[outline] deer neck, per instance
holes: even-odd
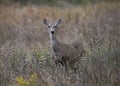
[[[50,34],[51,46],[53,50],[54,50],[59,43],[55,35],[56,34]]]

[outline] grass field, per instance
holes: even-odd
[[[120,25],[120,2],[104,3],[101,3],[94,4],[89,4],[85,6],[76,6],[60,7],[38,6],[32,5],[22,6],[18,5],[0,6],[0,86],[76,86],[90,86],[119,86],[120,82]],[[57,31],[57,35],[58,39],[67,43],[74,42],[74,41],[83,42],[84,47],[86,51],[86,55],[79,64],[77,71],[77,77],[75,81],[74,74],[68,75],[64,79],[63,77],[62,68],[59,72],[51,59],[50,52],[50,47],[49,34],[47,28],[44,26],[43,21],[44,17],[48,19],[52,22],[55,22],[59,18],[61,18],[63,23],[62,23]]]

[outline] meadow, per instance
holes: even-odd
[[[96,4],[89,4],[85,6],[72,6],[62,7],[40,6],[32,5],[22,6],[18,4],[6,6],[2,5],[0,7],[0,86],[119,86],[120,82],[120,24],[120,2],[101,2]],[[57,38],[61,41],[66,43],[70,43],[75,41],[82,42],[86,52],[85,56],[81,60],[78,64],[77,73],[76,77],[73,73],[64,77],[62,68],[58,69],[55,65],[51,57],[51,53],[50,44],[49,34],[47,28],[44,26],[43,21],[44,18],[46,18],[53,22],[60,18],[62,19],[62,23],[57,31]]]

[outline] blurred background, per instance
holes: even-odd
[[[120,1],[118,0],[60,0],[62,1],[58,0],[0,0],[0,3],[3,4],[13,4],[18,3],[24,5],[32,4],[39,5],[46,5],[44,4],[48,5],[52,5],[50,6],[55,5],[59,5],[57,4],[62,5],[63,5],[67,3],[70,4],[77,5],[75,4],[79,5],[84,4],[84,5],[90,3],[94,3],[98,2],[96,3],[100,2],[104,2],[102,1],[107,2],[111,2]]]
[[[120,23],[120,0],[0,0],[0,86],[119,86],[120,82]],[[63,42],[68,43],[76,41],[78,42],[82,42],[85,50],[86,50],[86,54],[78,64],[77,72],[77,76],[75,78],[73,73],[65,77],[61,77],[64,75],[62,69],[58,71],[53,61],[52,61],[50,53],[51,53],[50,44],[49,34],[47,28],[44,26],[43,21],[44,17],[50,20],[50,22],[54,22],[61,17],[62,23],[57,31],[57,38]]]

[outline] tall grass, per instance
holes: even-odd
[[[120,2],[106,3],[100,3],[93,5],[89,4],[88,6],[84,7],[79,6],[66,8],[43,6],[45,7],[32,5],[24,6],[15,5],[13,6],[0,6],[0,86],[31,86],[30,82],[31,83],[36,86],[41,86],[39,85],[48,86],[64,86],[62,85],[71,86],[79,85],[84,86],[119,86],[120,82],[120,63],[119,65],[120,60],[119,56],[120,52],[120,13],[119,8],[120,10]],[[49,34],[47,30],[42,23],[44,18],[47,18],[54,22],[57,18],[62,18],[63,23],[62,24],[57,31],[57,35],[60,40],[67,43],[72,42],[77,40],[78,42],[82,41],[87,54],[82,58],[78,65],[77,71],[77,75],[75,77],[73,72],[71,75],[63,76],[63,72],[61,67],[59,68],[56,67],[50,55],[51,51],[50,52]]]

